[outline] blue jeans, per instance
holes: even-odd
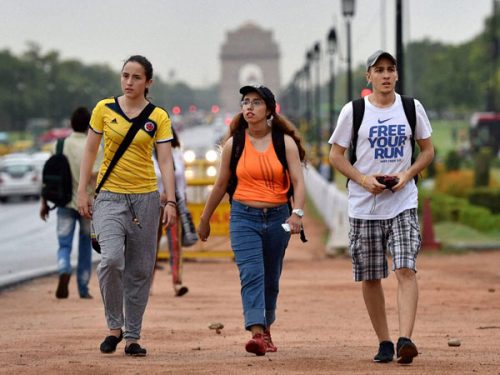
[[[281,225],[289,218],[289,210],[287,204],[277,207],[264,209],[252,208],[234,200],[231,205],[230,228],[230,234],[231,244],[239,270],[241,286],[241,293],[244,313],[245,329],[249,330],[254,325],[260,325],[265,328],[270,326],[275,320],[276,303],[279,292],[279,282],[282,270],[283,260],[290,237],[290,233],[285,231]]]
[[[92,255],[90,233],[90,221],[80,216],[78,212],[72,208],[60,207],[57,210],[57,232],[59,247],[57,256],[58,262],[58,270],[59,274],[66,273],[70,275],[72,271],[71,262],[71,255],[73,239],[76,223],[79,222],[79,247],[77,269],[77,283],[80,296],[84,296],[88,294],[88,284],[90,279],[92,263]]]

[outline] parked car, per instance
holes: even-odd
[[[38,198],[40,196],[42,183],[40,173],[35,165],[32,156],[25,154],[10,154],[0,159],[0,201],[5,202],[8,198],[16,196],[19,197],[34,197]]]

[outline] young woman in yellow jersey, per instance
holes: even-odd
[[[209,219],[228,189],[232,198],[230,224],[230,238],[240,276],[245,325],[245,329],[251,332],[252,338],[246,343],[245,350],[260,356],[278,350],[271,340],[270,327],[275,320],[275,312],[284,255],[291,235],[301,231],[305,192],[301,162],[306,155],[293,125],[282,116],[276,113],[276,101],[273,93],[265,86],[246,86],[241,88],[241,112],[233,118],[227,140],[223,146],[220,170],[217,179],[201,216],[198,232],[201,240],[206,241],[210,233]],[[285,150],[287,169],[281,162],[275,148],[273,132],[280,133],[283,146]],[[243,149],[233,174],[231,163],[234,158],[233,145]],[[287,204],[290,185],[293,185],[293,210],[291,215]],[[288,224],[288,231],[284,229],[283,224]]]
[[[136,55],[131,57],[124,63],[121,73],[121,86],[123,95],[102,100],[94,107],[81,168],[80,182],[78,190],[77,203],[80,214],[92,219],[97,239],[101,249],[101,260],[97,272],[109,333],[100,346],[101,353],[113,353],[121,339],[126,338],[125,354],[135,356],[146,356],[146,349],[139,345],[143,314],[147,304],[156,254],[156,234],[160,217],[160,199],[152,157],[153,146],[156,147],[163,186],[167,195],[167,203],[162,220],[168,227],[176,221],[176,207],[171,146],[172,133],[170,120],[166,111],[156,106],[148,116],[140,115],[151,106],[147,98],[148,89],[152,83],[153,67],[145,57]],[[104,159],[100,169],[97,184],[101,181],[118,147],[135,121],[141,127],[126,150],[112,170],[94,201],[85,189],[90,177],[91,169],[102,137],[104,136]]]

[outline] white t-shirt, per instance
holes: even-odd
[[[172,148],[172,155],[174,166],[174,172],[176,188],[177,191],[185,196],[186,192],[185,168],[183,154],[181,148],[177,147],[178,148]],[[158,190],[160,193],[163,192],[163,186],[161,176],[161,172],[157,160],[153,155],[153,161],[158,184]]]
[[[76,200],[80,175],[80,165],[85,149],[87,134],[85,133],[73,131],[64,141],[63,150],[63,154],[67,157],[71,172],[72,178],[72,201],[66,205],[67,208],[71,208],[78,211]],[[103,149],[100,144],[92,170],[93,174],[97,175],[103,159]],[[89,185],[87,188],[87,192],[92,196],[96,187]],[[54,146],[53,153],[56,153],[57,142]]]
[[[365,175],[390,175],[407,170],[410,166],[412,152],[410,139],[412,132],[403,108],[400,95],[396,93],[396,100],[392,106],[385,108],[374,107],[365,96],[365,113],[358,133],[357,150],[357,160],[354,164],[355,168]],[[348,186],[349,216],[357,219],[376,220],[389,219],[393,218],[405,210],[418,207],[418,191],[413,179],[401,190],[393,193],[387,189],[376,197],[354,181],[350,180]],[[329,141],[330,144],[337,144],[345,148],[349,148],[352,136],[353,116],[352,104],[350,101],[341,109],[336,128]],[[426,139],[431,136],[432,129],[424,108],[419,101],[415,99],[416,113],[416,119],[415,140]]]

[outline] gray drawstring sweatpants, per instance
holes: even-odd
[[[156,257],[156,239],[160,217],[160,207],[159,192],[140,194],[124,194],[101,191],[94,202],[93,213],[93,223],[96,236],[101,248],[101,261],[97,268],[97,274],[104,306],[108,329],[119,329],[125,326],[124,339],[140,339],[143,315],[148,301],[152,275]],[[133,222],[133,211],[135,213],[140,225]]]

